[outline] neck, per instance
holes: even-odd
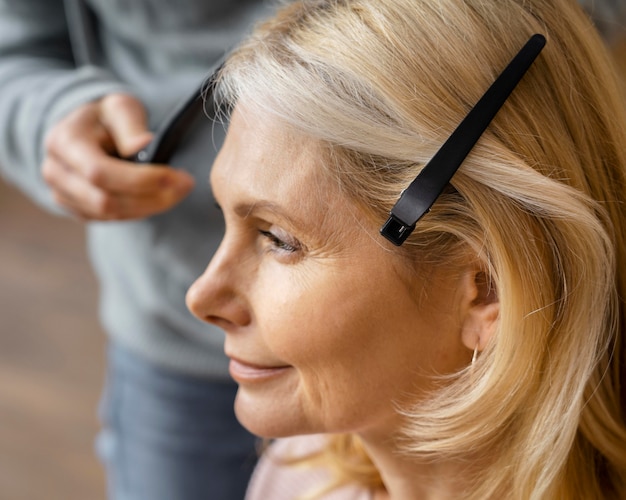
[[[378,439],[361,436],[365,447],[368,453],[381,475],[386,491],[377,493],[376,500],[401,500],[409,498],[423,500],[441,500],[461,498],[464,484],[468,473],[467,464],[438,462],[429,462],[410,459],[400,453],[389,439]]]

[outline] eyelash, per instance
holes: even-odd
[[[294,253],[301,249],[300,245],[296,242],[292,243],[288,243],[284,241],[277,236],[273,233],[269,231],[259,230],[260,234],[269,240],[273,247],[271,251],[278,251],[288,253]]]

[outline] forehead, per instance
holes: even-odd
[[[337,186],[332,182],[324,167],[325,149],[322,143],[295,130],[274,117],[264,116],[239,104],[232,114],[226,139],[211,173],[211,182],[219,203],[223,204],[236,201],[240,204],[259,205],[278,204],[304,223],[310,220],[315,224],[320,211],[328,208],[330,202],[334,205],[343,198]]]

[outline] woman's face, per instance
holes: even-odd
[[[253,433],[270,437],[323,432],[355,432],[388,435],[399,423],[395,404],[415,400],[432,386],[432,376],[447,374],[467,364],[469,354],[461,341],[457,294],[460,274],[442,269],[424,269],[409,277],[396,249],[378,235],[378,227],[365,219],[359,208],[348,200],[324,173],[321,165],[324,157],[319,143],[296,132],[266,115],[261,117],[238,106],[233,115],[226,141],[215,163],[210,181],[226,222],[226,232],[221,245],[203,275],[191,287],[186,300],[193,314],[222,328],[226,333],[225,352],[231,359],[230,374],[240,384],[235,406],[238,419]]]

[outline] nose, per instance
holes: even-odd
[[[243,282],[245,278],[245,262],[237,255],[232,246],[230,248],[224,240],[203,274],[192,284],[186,295],[186,304],[189,310],[199,319],[213,324],[227,331],[248,325],[251,320],[251,316],[246,297],[242,291],[246,289]]]

